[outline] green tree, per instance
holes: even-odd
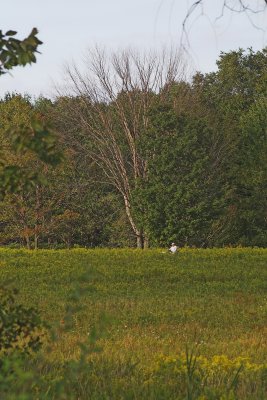
[[[165,245],[170,241],[176,241],[177,243],[204,246],[211,244],[212,242],[217,219],[221,212],[222,206],[222,192],[225,188],[220,178],[214,179],[215,145],[213,135],[205,120],[184,114],[177,114],[171,105],[157,107],[151,116],[153,123],[152,127],[144,142],[143,147],[148,159],[148,179],[140,183],[139,189],[136,193],[136,200],[145,210],[145,221],[146,229],[155,244]]]
[[[22,121],[20,126],[15,129],[7,128],[6,135],[9,139],[11,144],[16,152],[30,151],[36,154],[44,162],[55,165],[59,163],[61,159],[61,154],[56,147],[56,138],[47,126],[45,126],[42,120],[34,116],[29,124],[26,124]],[[15,38],[17,32],[10,30],[4,34],[0,30],[0,75],[4,74],[13,68],[19,65],[24,66],[36,61],[35,53],[38,53],[38,46],[43,43],[36,36],[38,32],[35,27],[27,38],[23,40]],[[0,157],[0,196],[3,197],[6,193],[21,190],[22,187],[36,182],[37,174],[27,173],[20,166],[10,163],[6,160],[6,156],[1,148]]]
[[[44,127],[43,116],[34,107],[31,103],[30,98],[17,95],[7,95],[5,99],[0,102],[0,117],[1,121],[0,132],[0,139],[2,144],[1,153],[1,161],[4,166],[2,171],[3,193],[0,214],[0,219],[2,224],[1,235],[1,242],[4,243],[10,239],[14,238],[25,241],[29,249],[31,246],[31,237],[34,237],[34,247],[37,248],[40,235],[42,231],[46,230],[46,216],[49,211],[49,207],[54,200],[54,195],[49,199],[46,197],[47,189],[45,189],[52,174],[52,169],[48,164],[54,164],[56,137],[51,131],[43,132],[36,123],[41,120],[40,127]],[[47,134],[52,142],[52,152],[42,141],[42,134]],[[39,146],[39,149],[32,151],[32,146]],[[32,142],[32,135],[36,135],[36,140]],[[33,120],[35,125],[35,130],[33,130]],[[15,177],[12,175],[15,171]]]
[[[226,53],[222,53],[218,61],[218,71],[207,75],[196,74],[194,78],[193,89],[197,103],[198,112],[208,118],[208,124],[217,134],[217,140],[221,143],[218,154],[224,165],[223,174],[229,188],[225,202],[225,210],[220,221],[221,233],[216,244],[221,245],[226,243],[263,245],[263,225],[266,230],[266,217],[263,210],[265,206],[266,188],[263,157],[261,149],[264,150],[264,128],[266,111],[265,104],[267,89],[267,49],[255,53],[251,48],[247,51],[241,50]]]
[[[236,167],[236,173],[239,177],[236,191],[238,196],[236,204],[237,212],[237,222],[240,232],[240,242],[245,245],[250,245],[267,246],[266,230],[267,224],[267,129],[267,99],[263,96],[259,98],[241,118],[242,140],[239,151],[239,157],[238,170]]]

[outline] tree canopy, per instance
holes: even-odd
[[[131,60],[139,70],[136,76],[130,68],[128,54],[115,54],[113,59],[117,82],[116,86],[108,61],[104,69],[101,56],[95,66],[97,74],[87,80],[78,70],[69,72],[76,91],[58,97],[53,101],[43,98],[33,100],[20,96],[7,96],[0,104],[0,116],[2,123],[0,134],[3,139],[2,160],[27,174],[38,175],[38,182],[6,195],[0,206],[1,244],[26,244],[29,248],[78,245],[87,246],[133,246],[139,241],[138,245],[163,246],[174,240],[178,245],[203,246],[242,245],[266,246],[267,177],[266,173],[267,57],[266,49],[256,52],[250,49],[223,53],[218,60],[218,71],[206,74],[196,73],[190,83],[185,79],[180,65],[175,75],[168,74],[168,80],[159,79],[160,86],[151,86],[148,73],[160,72],[155,58],[152,65],[137,55]],[[52,139],[50,152],[49,147],[41,147],[45,152],[45,158],[27,142],[33,116],[46,125],[52,125],[64,156],[62,163],[50,167],[57,144]],[[25,136],[6,135],[7,131],[23,132],[22,125],[26,131]]]

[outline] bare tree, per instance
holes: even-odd
[[[219,9],[218,18],[221,18],[226,10],[228,10],[234,13],[242,13],[246,14],[249,20],[251,21],[252,25],[255,25],[251,17],[254,14],[262,13],[266,10],[267,6],[267,0],[257,0],[259,1],[251,0],[219,0],[218,5]],[[194,14],[197,9],[201,9],[204,15],[205,10],[204,9],[206,0],[192,0],[187,12],[183,22],[183,29],[185,30],[186,25],[190,17]]]
[[[85,65],[87,71],[83,72],[75,66],[67,68],[67,72],[71,82],[72,89],[82,105],[72,112],[78,117],[85,133],[92,143],[90,155],[103,172],[108,183],[114,186],[123,198],[126,213],[137,241],[137,247],[142,248],[147,246],[147,237],[141,225],[136,220],[133,210],[133,192],[140,179],[146,179],[147,173],[147,162],[140,154],[138,143],[142,134],[149,128],[149,122],[148,113],[151,108],[156,97],[165,96],[171,83],[182,78],[184,71],[184,64],[179,51],[164,51],[160,53],[147,53],[143,54],[130,50],[108,53],[104,50],[97,48],[89,52]]]

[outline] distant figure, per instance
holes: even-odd
[[[173,254],[177,252],[178,248],[175,244],[176,243],[172,243],[171,248],[170,246],[169,251]]]

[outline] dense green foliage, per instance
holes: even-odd
[[[214,245],[214,229],[225,206],[226,184],[223,180],[222,170],[215,178],[213,167],[217,155],[213,148],[213,135],[205,120],[185,115],[178,115],[169,107],[156,109],[150,136],[146,138],[144,146],[149,154],[149,167],[148,180],[143,184],[138,193],[138,199],[145,209],[146,229],[150,234],[150,238],[157,243],[164,244],[171,240],[184,243],[188,243],[200,246]]]
[[[12,278],[14,285],[20,288],[17,301],[25,307],[38,306],[43,319],[53,326],[53,336],[48,346],[35,358],[17,361],[14,378],[18,384],[11,386],[3,385],[8,400],[15,393],[30,399],[38,398],[53,399],[79,398],[110,399],[214,399],[247,399],[262,400],[266,398],[267,385],[266,366],[267,347],[266,336],[266,277],[267,253],[265,249],[224,249],[202,250],[185,248],[175,255],[171,255],[161,250],[140,251],[136,250],[81,250],[35,251],[0,249],[1,262],[0,273],[1,281]],[[106,323],[102,317],[106,314]]]
[[[267,144],[266,132],[267,54],[265,49],[258,52],[238,50],[221,55],[218,61],[218,71],[207,74],[195,74],[190,84],[182,81],[171,82],[158,93],[128,87],[110,100],[93,100],[82,86],[78,95],[59,97],[54,101],[42,98],[35,101],[15,95],[7,97],[0,102],[0,137],[4,144],[2,159],[9,165],[4,184],[10,191],[19,185],[16,195],[7,195],[0,208],[0,244],[31,247],[111,246],[132,246],[138,238],[140,245],[162,246],[174,241],[181,245],[208,247],[229,245],[266,246],[267,172],[266,166]],[[60,150],[64,150],[65,160],[55,169],[46,166],[60,159],[55,137],[42,124],[52,125],[60,142]],[[42,122],[31,136],[31,114]],[[21,132],[18,136],[6,134],[11,131]],[[23,173],[28,184],[24,186]]]

